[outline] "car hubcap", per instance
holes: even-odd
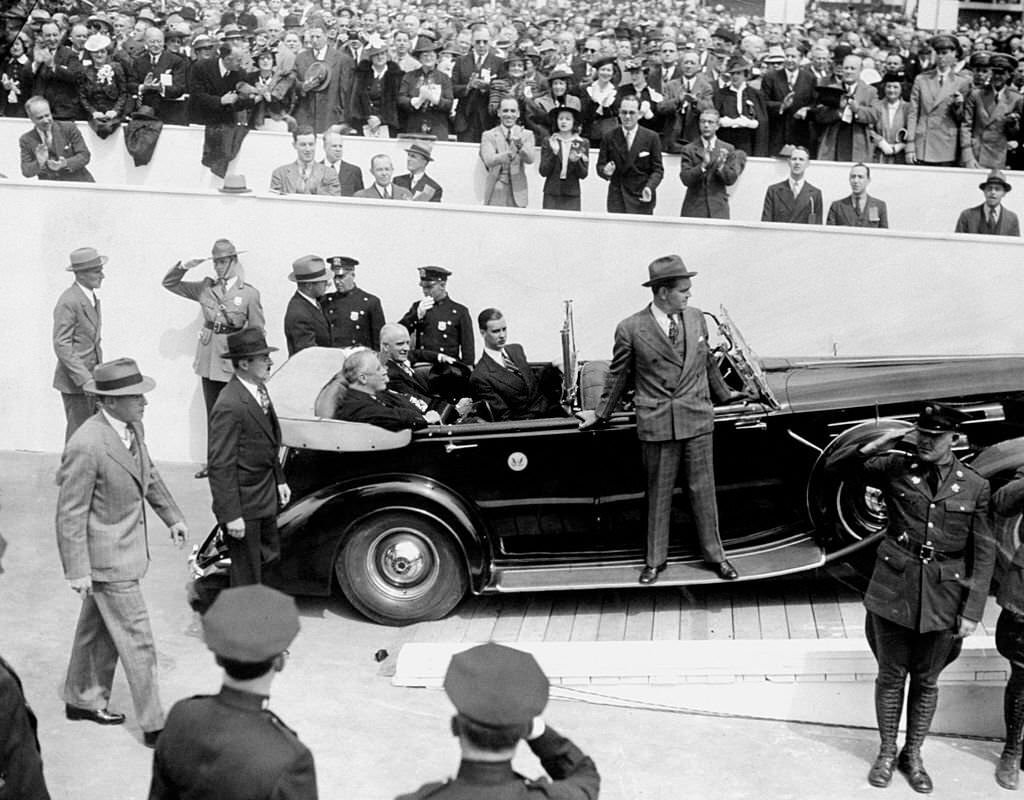
[[[853,482],[842,482],[837,490],[837,510],[842,527],[847,535],[858,541],[867,538],[884,530],[887,523],[887,512],[883,495],[878,488]]]
[[[402,529],[385,531],[378,536],[367,551],[367,572],[378,591],[396,598],[412,599],[428,592],[436,579],[438,559],[437,552],[429,540],[414,530]]]

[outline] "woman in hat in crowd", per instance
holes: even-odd
[[[222,357],[227,350],[227,335],[249,328],[265,329],[265,322],[259,290],[245,282],[243,268],[237,257],[242,253],[228,239],[218,239],[213,245],[210,258],[197,258],[175,264],[163,278],[163,286],[172,293],[199,303],[203,321],[199,334],[193,369],[200,376],[208,420],[214,404],[221,391],[234,374],[232,364]],[[213,263],[215,277],[207,277],[194,281],[184,281],[187,271],[209,260]],[[206,477],[205,465],[195,477]]]
[[[127,82],[122,66],[110,58],[111,39],[102,34],[92,34],[86,41],[84,46],[92,62],[85,67],[84,76],[79,88],[79,99],[85,112],[89,126],[101,139],[105,139],[118,128],[123,120],[128,100]]]
[[[643,58],[633,58],[625,62],[625,71],[618,87],[618,100],[631,95],[636,97],[639,101],[639,125],[659,133],[664,125],[665,115],[658,109],[665,97],[646,82],[650,67]]]
[[[387,50],[379,40],[371,42],[363,51],[362,59],[356,67],[347,122],[366,137],[393,138],[399,133],[399,93],[404,76],[403,71],[395,61],[390,60]]]
[[[561,64],[554,67],[547,75],[548,90],[526,103],[526,118],[528,127],[539,137],[543,139],[551,135],[556,129],[553,123],[553,118],[549,116],[555,108],[570,107],[581,113],[582,107],[579,97],[571,93],[574,83],[574,74],[569,66]]]
[[[714,107],[720,113],[720,127],[717,133],[718,137],[749,156],[766,156],[768,133],[768,117],[763,95],[747,84],[751,71],[751,63],[745,56],[737,54],[730,58],[725,69],[729,76],[730,84],[717,90],[713,98]]]
[[[887,72],[882,79],[883,98],[874,103],[875,121],[869,128],[869,136],[874,145],[873,160],[879,163],[892,164],[905,164],[905,155],[909,104],[903,98],[905,74],[901,72]]]
[[[453,87],[450,76],[438,68],[438,51],[441,47],[428,37],[420,36],[412,52],[420,64],[420,68],[405,74],[400,85],[398,104],[404,117],[403,133],[432,136],[441,141],[447,141],[449,133],[449,119],[454,103]]]
[[[291,116],[295,101],[294,78],[291,74],[282,74],[277,67],[277,55],[272,49],[264,49],[255,54],[254,59],[256,70],[247,76],[247,83],[254,88],[252,95],[255,104],[249,113],[249,127],[256,130],[270,130],[287,131],[294,120]]]
[[[614,129],[618,124],[618,112],[619,98],[615,81],[615,56],[606,55],[592,61],[595,72],[595,78],[587,88],[583,98],[585,128],[592,147],[599,147],[604,135]]]
[[[569,106],[554,107],[550,112],[551,126],[556,132],[542,141],[539,173],[545,178],[543,193],[543,208],[548,209],[580,211],[581,207],[580,192],[580,181],[588,176],[589,143],[578,133],[582,121],[580,111]]]
[[[32,47],[31,36],[23,30],[10,42],[10,50],[6,59],[0,62],[0,116],[25,118],[27,114],[24,108],[24,103],[30,93],[32,78],[30,58],[28,54]]]

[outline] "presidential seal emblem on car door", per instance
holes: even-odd
[[[525,470],[528,465],[528,459],[525,453],[516,451],[509,455],[507,461],[508,466],[512,471],[519,472]]]

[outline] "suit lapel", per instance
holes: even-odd
[[[521,390],[524,379],[516,376],[507,369],[497,364],[490,356],[485,354],[484,357],[484,364],[491,378],[496,381],[504,384],[514,390]]]
[[[107,422],[106,418],[102,416],[106,449],[112,460],[124,468],[139,485],[141,490],[144,486],[144,481],[137,461],[132,455],[111,425]]]
[[[653,311],[649,308],[641,315],[640,334],[652,347],[674,363],[683,365],[683,356],[670,341],[653,316]]]
[[[273,426],[271,422],[269,414],[265,414],[259,404],[246,387],[239,385],[239,389],[242,401],[250,415],[255,418],[259,425],[269,437],[274,438],[273,433]]]

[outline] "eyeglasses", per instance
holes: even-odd
[[[583,47],[582,52],[587,53],[593,53],[597,52],[597,48],[584,48]]]
[[[620,115],[627,116],[632,116],[640,114],[638,111],[632,111],[620,109]]]

